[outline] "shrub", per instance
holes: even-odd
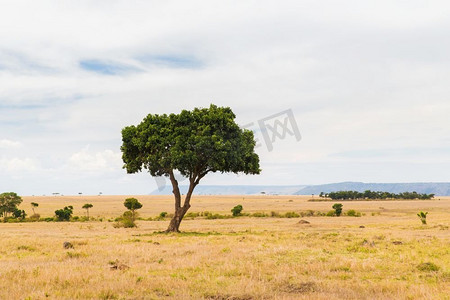
[[[200,216],[200,213],[196,212],[192,212],[188,213],[184,216],[187,218],[195,218]]]
[[[122,228],[120,227],[127,228],[131,228],[136,227],[135,221],[136,213],[133,217],[133,213],[130,211],[125,211],[121,217],[116,219],[116,223],[114,224],[113,225],[114,228]]]
[[[22,210],[15,208],[12,213],[13,217],[20,220],[24,220],[26,216],[26,214],[24,210]]]
[[[347,214],[347,216],[357,217],[361,217],[361,213],[356,211],[357,210],[350,209],[352,210],[348,210],[346,214]]]
[[[342,207],[344,206],[340,203],[335,203],[332,207],[335,211],[335,215],[338,216],[340,216],[342,212]]]
[[[286,212],[284,215],[285,218],[296,218],[300,217],[300,215],[294,212]]]
[[[159,215],[160,218],[164,218],[169,214],[166,212],[161,212]]]
[[[420,219],[422,223],[422,225],[426,225],[427,223],[426,219],[428,212],[425,212],[425,213],[421,211],[421,212],[416,215],[420,218]]]
[[[67,206],[62,209],[56,210],[55,213],[57,221],[69,221],[73,212],[73,206]]]
[[[267,217],[269,216],[265,213],[261,212],[256,212],[251,215],[253,217]]]
[[[272,211],[271,212],[271,217],[279,217],[280,215],[278,212]]]
[[[233,216],[235,217],[241,215],[241,213],[243,209],[242,205],[238,205],[234,207],[231,210]]]
[[[335,216],[336,214],[335,210],[331,210],[327,212],[326,215],[326,216],[331,217]]]
[[[225,219],[226,217],[226,216],[218,214],[208,214],[210,215],[206,216],[206,219]]]
[[[34,214],[29,217],[30,221],[39,221],[40,217],[40,214],[36,214],[36,213]]]
[[[436,264],[429,262],[425,262],[427,263],[422,263],[417,266],[417,269],[421,271],[434,271],[434,272],[439,270],[440,268]]]

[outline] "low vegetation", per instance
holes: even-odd
[[[423,225],[427,225],[427,218],[426,220],[428,212],[425,212],[425,213],[422,211],[417,214],[417,215],[421,221]]]
[[[327,193],[321,192],[319,195],[320,198],[327,198],[333,200],[394,200],[429,200],[434,198],[435,194],[422,194],[415,192],[405,192],[397,194],[393,193],[378,191],[374,191],[366,190],[365,192],[351,191],[343,191],[331,192]]]

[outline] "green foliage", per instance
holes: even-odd
[[[361,213],[355,210],[351,209],[352,210],[348,210],[346,214],[348,216],[357,217],[361,217]]]
[[[187,213],[185,216],[185,218],[195,218],[200,216],[200,213],[196,212],[189,212],[191,213]]]
[[[335,211],[335,215],[338,216],[340,216],[342,212],[342,209],[343,205],[339,203],[335,203],[332,207]]]
[[[87,203],[82,206],[83,209],[87,209],[87,210],[93,207],[93,205],[89,203]]]
[[[13,217],[19,219],[19,220],[23,220],[25,219],[27,214],[26,214],[24,210],[15,209],[12,213]]]
[[[112,225],[114,226],[112,227],[119,228],[121,227],[126,228],[130,228],[137,227],[135,220],[136,214],[132,215],[134,214],[130,211],[125,211],[121,217],[116,219],[116,223]]]
[[[331,210],[327,212],[326,215],[326,216],[331,217],[336,216],[336,211],[335,210]]]
[[[163,219],[164,218],[169,214],[166,212],[161,212],[159,215],[159,217]]]
[[[247,174],[260,174],[258,154],[254,153],[255,141],[252,131],[240,128],[234,121],[235,115],[229,107],[218,107],[211,104],[209,108],[196,108],[191,111],[184,110],[178,114],[163,115],[149,114],[139,125],[125,127],[122,131],[122,143],[121,150],[123,154],[124,167],[128,173],[135,173],[147,168],[152,176],[169,176],[172,170],[177,170],[184,176],[191,178],[195,175],[197,179],[209,172],[243,172]]]
[[[427,220],[426,220],[428,212],[425,212],[425,213],[422,211],[417,214],[417,215],[421,221],[423,225],[426,225],[427,224]]]
[[[206,214],[206,219],[210,220],[213,219],[222,219],[231,218],[231,216],[229,216],[218,214],[208,214],[207,216]]]
[[[238,205],[234,207],[231,210],[233,216],[235,217],[241,215],[242,209],[243,211],[243,207],[242,205]]]
[[[250,215],[253,217],[268,217],[269,215],[265,213],[261,212],[256,212]]]
[[[425,262],[427,263],[422,263],[417,266],[417,269],[421,271],[430,272],[435,272],[439,271],[440,267],[435,264],[430,262]]]
[[[23,200],[22,199],[22,198],[15,193],[13,192],[6,192],[8,193],[4,193],[0,194],[0,216],[7,217],[9,213],[14,213],[15,210],[17,210],[17,206],[21,204]]]
[[[62,209],[56,210],[55,213],[57,222],[58,221],[69,221],[72,215],[73,211],[73,206],[67,206]]]
[[[131,211],[134,211],[139,209],[142,208],[143,205],[137,200],[139,199],[133,198],[127,198],[124,203],[124,206]]]
[[[367,199],[371,200],[382,199],[402,199],[413,200],[417,199],[422,200],[428,200],[434,198],[435,194],[422,194],[415,192],[405,192],[397,194],[387,192],[367,190],[363,193],[355,191],[342,191],[332,192],[325,194],[322,191],[319,196],[321,197],[330,198],[333,200],[358,200]]]
[[[300,215],[294,212],[286,212],[284,215],[285,218],[296,218],[300,217]]]

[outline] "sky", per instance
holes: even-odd
[[[164,184],[164,180],[152,178],[148,173],[126,174],[120,152],[122,127],[139,124],[147,114],[177,113],[184,109],[207,107],[212,103],[233,108],[239,126],[253,130],[257,139],[262,172],[258,175],[210,174],[201,181],[206,185],[304,185],[351,181],[376,182],[450,182],[450,3],[446,1],[325,1],[321,0],[271,1],[43,1],[1,0],[0,5],[0,192],[13,191],[23,195],[78,194],[147,194]],[[267,143],[264,134],[272,133]]]

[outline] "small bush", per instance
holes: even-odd
[[[256,212],[250,215],[253,217],[268,217],[268,214],[261,212]]]
[[[20,246],[18,246],[17,249],[18,250],[35,251],[36,249],[34,247],[22,245]]]
[[[39,221],[40,217],[40,214],[34,213],[36,214],[31,215],[29,218],[30,221]]]
[[[271,212],[271,217],[279,217],[280,215],[278,212],[272,211]]]
[[[440,268],[436,264],[429,262],[425,262],[427,263],[422,263],[417,266],[417,269],[421,271],[425,271],[432,272],[438,271]]]
[[[428,212],[425,212],[425,214],[422,210],[421,212],[416,215],[420,218],[420,219],[422,223],[422,225],[427,225],[427,220],[426,220]]]
[[[225,219],[226,217],[226,216],[218,214],[208,214],[210,215],[206,216],[206,219]]]
[[[113,225],[114,228],[133,228],[138,226],[135,223],[136,211],[134,214],[130,211],[125,211],[121,217],[116,219],[116,223],[114,224]]]
[[[161,212],[159,215],[160,218],[164,218],[169,214],[166,212]]]
[[[195,218],[200,216],[200,213],[196,212],[192,212],[188,213],[184,216],[187,218]]]
[[[361,217],[361,213],[356,211],[357,210],[350,209],[352,210],[348,210],[346,214],[348,216],[357,217]]]
[[[243,209],[242,205],[238,205],[234,207],[231,210],[232,214],[234,217],[239,216],[240,216]]]
[[[326,215],[326,216],[331,217],[336,216],[336,214],[335,210],[331,210],[327,212]]]
[[[297,218],[301,216],[295,212],[286,212],[284,215],[285,218]]]

